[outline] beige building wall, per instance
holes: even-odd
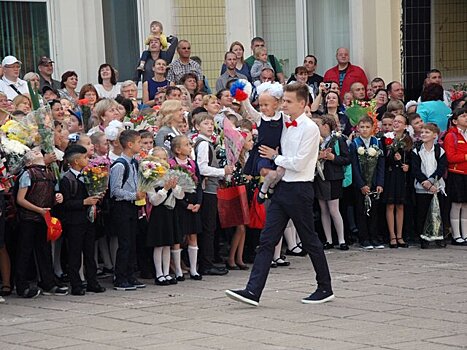
[[[351,55],[351,61],[362,66],[367,74],[369,80],[377,76],[383,78],[387,83],[393,80],[402,81],[401,46],[402,45],[400,28],[401,24],[402,12],[400,1],[384,0],[352,0],[350,4]]]

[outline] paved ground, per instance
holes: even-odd
[[[467,247],[450,247],[423,251],[418,248],[364,252],[354,248],[348,252],[332,251],[328,256],[334,281],[335,301],[322,305],[301,305],[300,299],[314,289],[314,278],[308,258],[290,258],[292,266],[272,270],[259,308],[253,308],[236,303],[223,296],[224,288],[243,287],[249,272],[233,271],[226,277],[206,277],[203,282],[189,281],[173,286],[161,287],[150,284],[146,289],[134,292],[116,292],[112,290],[100,295],[49,297],[27,300],[11,297],[0,308],[0,349],[50,349],[55,348],[78,349],[255,349],[322,349],[326,350],[377,349],[443,350],[467,348]]]

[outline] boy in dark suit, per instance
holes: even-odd
[[[360,119],[358,126],[360,136],[354,139],[349,147],[352,163],[353,182],[356,189],[356,219],[359,232],[359,239],[362,248],[369,250],[374,248],[379,249],[385,248],[376,234],[378,231],[377,227],[378,215],[379,195],[383,192],[384,180],[384,158],[380,142],[376,137],[372,136],[374,121],[369,117],[365,116]],[[371,208],[364,204],[371,200]],[[376,165],[372,168],[369,164],[376,161]]]
[[[60,190],[63,194],[64,200],[61,206],[63,213],[62,219],[68,244],[69,269],[69,273],[71,285],[71,294],[80,296],[85,295],[85,291],[99,293],[104,292],[105,288],[99,285],[96,274],[97,267],[94,259],[95,239],[95,229],[94,224],[89,221],[87,217],[87,209],[91,206],[96,204],[100,200],[100,196],[89,196],[82,178],[81,171],[87,166],[89,159],[87,155],[87,149],[79,145],[71,145],[65,151],[64,157],[71,168],[64,175],[60,182]],[[84,263],[87,285],[86,289],[83,287],[79,272],[81,265],[81,258],[82,254]]]

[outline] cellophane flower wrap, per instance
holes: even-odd
[[[367,150],[365,147],[361,146],[357,148],[357,152],[361,168],[361,171],[365,185],[371,188],[373,179],[374,173],[376,169],[379,157],[382,153],[381,149],[376,145],[371,145]]]
[[[35,146],[40,144],[40,136],[38,132],[37,124],[28,118],[22,119],[12,119],[6,122],[0,129],[6,136],[10,140],[17,141],[31,148]]]
[[[2,154],[5,158],[4,164],[9,174],[14,175],[18,174],[24,166],[23,157],[26,152],[30,150],[30,148],[20,142],[15,140],[9,139],[5,136],[1,136],[1,146]]]
[[[174,178],[177,179],[177,185],[180,186],[184,193],[192,193],[196,191],[196,184],[194,179],[196,179],[196,175],[191,174],[186,168],[180,166],[176,166],[168,171],[162,180],[162,184],[169,180]]]
[[[89,196],[96,196],[103,195],[106,191],[108,187],[109,180],[109,176],[110,162],[108,158],[104,157],[95,157],[97,158],[90,159],[88,165],[84,168],[82,172],[83,178],[84,183],[88,192]]]
[[[169,164],[163,160],[157,157],[151,156],[147,156],[141,159],[139,163],[137,182],[138,191],[147,192],[154,189],[161,180],[166,174],[169,168]]]
[[[335,143],[338,142],[339,138],[343,135],[340,131],[333,130],[328,141],[325,143],[321,142],[320,149],[321,150],[323,150],[330,147],[334,147]],[[317,162],[316,167],[316,171],[322,180],[325,181],[324,168],[326,160],[327,159],[319,159]]]
[[[29,113],[27,117],[28,119],[32,118],[35,122],[37,126],[38,133],[40,137],[40,146],[43,151],[48,154],[55,152],[54,131],[54,124],[52,115],[49,107],[40,107],[40,108]],[[61,178],[60,171],[57,162],[52,162],[50,166],[57,180]]]
[[[108,188],[110,168],[110,160],[105,157],[97,157],[90,160],[87,166],[82,170],[83,180],[87,190],[89,196],[103,196]],[[94,204],[88,208],[87,215],[89,222],[94,222],[97,216],[97,208]]]

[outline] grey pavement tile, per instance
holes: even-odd
[[[385,345],[385,349],[398,350],[458,350],[464,348],[465,350],[465,347],[452,346],[427,342],[428,341],[417,340],[419,341],[401,342],[403,343]]]
[[[441,344],[451,346],[455,346],[460,347],[467,348],[467,335],[463,329],[462,328],[457,331],[461,334],[452,335],[441,337],[430,337],[430,338],[426,340],[432,343],[439,344]]]
[[[84,345],[87,343],[85,342],[67,337],[62,337],[48,336],[46,339],[38,341],[37,340],[32,343],[32,345],[38,348],[45,349],[54,349],[67,348],[71,346],[80,345]]]

